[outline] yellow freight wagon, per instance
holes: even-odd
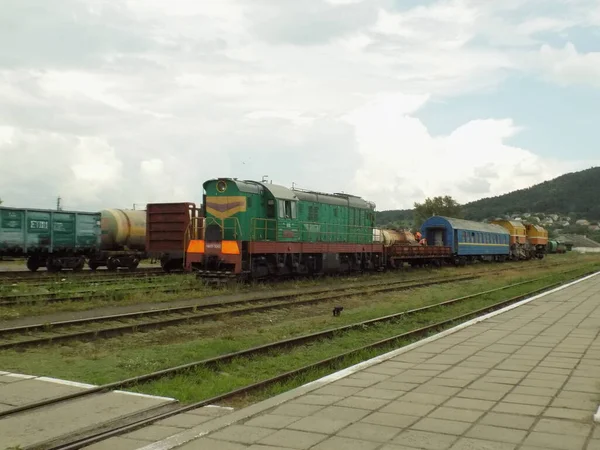
[[[525,225],[519,221],[503,220],[496,220],[491,223],[499,225],[505,228],[509,232],[510,236],[510,242],[511,246],[514,244],[527,244],[527,234]]]

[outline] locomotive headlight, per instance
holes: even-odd
[[[220,192],[225,192],[227,188],[227,183],[223,180],[219,180],[216,185],[217,190]]]

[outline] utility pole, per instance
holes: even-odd
[[[62,211],[61,200],[63,199],[59,196],[58,198],[57,196],[57,200],[56,207],[57,211]]]

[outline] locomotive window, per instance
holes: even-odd
[[[291,204],[291,218],[296,219],[297,217],[297,203],[295,202],[290,202]]]
[[[285,202],[282,200],[278,200],[278,217],[280,218],[284,218],[285,212]]]
[[[290,201],[285,201],[285,218],[292,218],[292,202]]]
[[[275,204],[274,200],[268,200],[267,203],[267,218],[268,218],[272,219],[276,217],[275,208]]]

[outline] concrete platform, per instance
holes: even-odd
[[[541,450],[600,450],[600,424],[593,423],[600,401],[600,277],[595,274],[585,279],[540,295],[387,354],[227,415],[207,420],[154,443],[140,445],[141,440],[156,440],[160,434],[174,432],[156,426],[89,447],[94,450],[117,449],[169,450],[175,448],[186,450],[266,450],[289,449],[339,450]],[[178,417],[172,417],[168,426],[178,427]]]
[[[120,391],[95,394],[55,405],[50,405],[36,410],[26,411],[0,419],[0,449],[18,445],[22,448],[36,444],[52,441],[104,426],[112,421],[164,407],[175,403],[174,399]],[[85,390],[95,386],[50,378],[4,372],[0,372],[0,409],[5,410],[44,399],[55,397]]]

